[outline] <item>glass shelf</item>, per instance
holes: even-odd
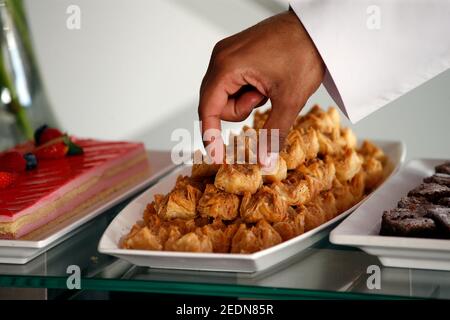
[[[154,269],[134,266],[123,260],[97,253],[97,245],[105,229],[118,212],[127,204],[129,200],[111,209],[74,232],[69,239],[24,265],[16,265],[0,264],[0,287],[67,289],[66,282],[69,275],[65,272],[70,264],[79,266],[82,274],[81,289],[101,291],[121,291],[178,294],[185,295],[222,296],[244,298],[272,298],[276,299],[295,298],[370,299],[385,298],[427,298],[450,299],[450,272],[394,268],[383,267],[377,258],[354,248],[335,246],[330,244],[326,238],[283,263],[263,272],[252,274]],[[369,289],[367,283],[369,276],[367,269],[371,264],[381,267],[381,289]]]

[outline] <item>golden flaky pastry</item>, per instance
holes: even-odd
[[[383,165],[381,161],[373,157],[365,157],[363,164],[363,169],[365,176],[365,186],[369,191],[375,188],[383,181],[385,173],[384,172]]]
[[[320,107],[316,105],[311,109],[309,113],[302,117],[298,118],[294,128],[301,129],[299,128],[308,129],[313,128],[322,133],[330,135],[334,141],[338,137],[340,128],[340,117],[338,112],[336,108],[330,108],[326,111],[323,111]]]
[[[163,250],[163,245],[155,234],[152,233],[148,227],[144,227],[140,228],[141,227],[135,225],[132,229],[129,234],[124,240],[121,247],[128,249],[154,250]]]
[[[312,129],[302,129],[298,130],[294,129],[289,132],[289,133],[286,139],[284,149],[280,152],[280,156],[285,160],[288,170],[294,169],[298,166],[302,164],[307,160],[314,159],[319,151],[319,144],[316,131]]]
[[[384,179],[389,172],[391,168],[387,162],[386,156],[382,150],[370,141],[364,140],[360,148],[359,147],[358,152],[363,158],[363,170],[365,174],[365,183],[367,191],[370,191],[377,187]]]
[[[357,147],[357,138],[352,129],[347,127],[348,128],[341,128],[340,131],[340,136],[338,139],[338,143],[342,149],[343,148],[346,147],[354,149]]]
[[[345,148],[342,153],[342,154],[337,157],[335,164],[336,173],[336,177],[342,182],[350,180],[361,170],[362,166],[362,159],[360,155],[353,149],[349,148]]]
[[[280,182],[277,182],[272,185],[272,187],[281,197],[288,205],[298,205],[307,202],[311,196],[308,181],[305,180],[305,176],[301,173],[294,171],[288,172],[288,174],[286,179]]]
[[[302,165],[297,168],[296,171],[301,173],[306,176],[310,176],[315,178],[319,181],[320,185],[320,191],[329,189],[332,187],[332,183],[335,177],[336,169],[332,157],[326,157],[324,161],[319,159],[315,160],[308,165]]]
[[[334,140],[327,135],[319,131],[318,130],[317,135],[319,146],[319,154],[322,155],[334,155],[338,153],[341,149],[341,147],[338,141],[339,140]]]
[[[263,128],[268,118],[270,113],[270,109],[264,112],[261,112],[257,110],[254,114],[253,124],[253,128],[255,129],[259,129]]]
[[[386,157],[383,151],[377,146],[371,142],[367,140],[364,140],[360,148],[358,149],[358,153],[359,153],[364,157],[372,157],[384,163],[386,159]]]
[[[202,194],[200,190],[190,185],[186,185],[175,189],[165,196],[161,195],[155,195],[155,207],[159,216],[163,219],[169,220],[176,218],[187,219],[194,218],[197,212],[196,210],[197,204]]]
[[[336,205],[335,195],[329,191],[324,193],[323,193],[317,197],[309,203],[298,207],[298,213],[304,215],[305,219],[305,231],[311,230],[330,220],[336,216],[338,212]]]
[[[192,166],[192,177],[180,176],[172,190],[166,195],[155,195],[144,211],[142,220],[137,222],[121,240],[120,246],[128,249],[228,253],[253,253],[286,241],[324,224],[359,202],[383,181],[390,169],[390,163],[380,148],[371,142],[365,140],[358,149],[356,136],[350,128],[341,128],[338,110],[330,107],[326,112],[315,105],[306,115],[298,117],[288,134],[285,145],[271,171],[252,163],[257,163],[255,146],[261,147],[263,128],[270,112],[255,113],[254,129],[245,126],[241,133],[230,136],[230,144],[224,149],[233,153],[224,157],[226,164],[210,165],[206,159]]]
[[[260,169],[258,165],[250,164],[222,164],[217,174],[214,183],[217,188],[226,192],[238,195],[242,195],[246,192],[253,194],[259,189],[263,182]]]
[[[252,253],[273,246],[282,242],[282,238],[278,233],[269,223],[264,220],[260,220],[256,225],[257,226],[248,227],[244,224],[241,224],[236,232],[235,236],[233,237],[231,251],[233,253]]]
[[[240,215],[243,221],[249,223],[254,223],[263,220],[270,222],[277,222],[283,220],[285,217],[288,206],[286,201],[284,201],[280,194],[270,187],[264,186],[253,195],[247,191],[243,196],[240,211]]]
[[[254,129],[247,126],[244,126],[242,130],[238,135],[231,133],[229,137],[229,143],[226,147],[226,163],[233,164],[240,164],[257,163],[257,155],[258,135],[258,131]]]
[[[169,244],[166,243],[165,249],[169,251],[177,251],[200,252],[213,252],[213,245],[209,237],[199,232],[191,232],[186,234],[175,240],[169,242]]]
[[[216,164],[211,160],[209,156],[205,155],[199,150],[194,152],[194,159],[191,171],[191,177],[195,179],[210,178],[215,176],[220,167],[220,164]]]
[[[336,201],[336,205],[338,212],[342,212],[348,209],[358,202],[363,198],[364,194],[365,187],[364,172],[360,171],[351,181],[344,182],[340,182],[337,178],[333,182],[333,186],[332,191],[335,197]]]
[[[284,241],[288,240],[304,233],[305,227],[305,217],[303,212],[297,212],[293,207],[289,207],[287,211],[287,215],[285,219],[279,222],[273,224],[273,228],[278,232]]]
[[[209,238],[212,244],[213,248],[213,252],[221,253],[225,253],[230,252],[232,238],[233,238],[238,228],[238,224],[234,224],[226,225],[219,221],[221,220],[215,220],[214,223],[206,225],[199,229],[200,232]]]
[[[238,214],[239,207],[240,201],[239,197],[234,194],[229,193],[222,191],[218,189],[212,184],[207,184],[205,191],[199,201],[197,208],[198,211],[201,216],[209,217],[218,218],[225,220],[232,220],[236,218]]]
[[[220,164],[212,164],[201,163],[197,164],[193,164],[192,169],[192,177],[197,178],[214,177],[219,169],[220,168]]]
[[[261,170],[263,177],[263,182],[266,183],[277,182],[286,179],[287,175],[287,166],[285,161],[282,157],[278,156],[273,160],[273,164],[267,167],[262,168]]]
[[[187,187],[189,185],[203,192],[205,188],[207,183],[211,183],[214,181],[210,178],[197,178],[185,176],[179,176],[177,179],[174,189],[178,189]]]

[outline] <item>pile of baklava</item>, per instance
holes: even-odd
[[[269,172],[258,164],[238,161],[227,161],[223,164],[209,164],[205,162],[193,165],[191,176],[179,176],[172,192],[155,196],[145,209],[142,220],[137,222],[121,241],[120,247],[130,249],[227,253],[252,253],[278,244],[314,229],[355,205],[382,182],[389,170],[388,160],[381,149],[369,141],[364,141],[358,149],[356,137],[350,128],[341,128],[338,111],[333,107],[325,111],[316,105],[310,112],[297,118],[287,137],[283,148]],[[255,114],[253,129],[257,132],[262,128],[270,111]],[[248,143],[243,143],[245,159],[249,158]],[[248,142],[250,135],[245,135],[244,141]],[[241,135],[251,128],[244,128]]]

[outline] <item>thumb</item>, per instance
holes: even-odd
[[[239,122],[245,120],[249,116],[253,109],[257,107],[265,100],[265,96],[260,93],[256,90],[251,90],[243,93],[237,97],[229,98],[226,107],[222,110],[221,115],[221,119],[226,121]]]

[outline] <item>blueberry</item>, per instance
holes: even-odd
[[[36,168],[38,163],[37,160],[36,156],[32,153],[26,153],[24,156],[25,161],[26,159],[26,170],[31,170]]]
[[[36,129],[36,130],[34,134],[34,138],[35,142],[36,145],[40,145],[40,138],[42,134],[42,133],[49,127],[45,124]]]

